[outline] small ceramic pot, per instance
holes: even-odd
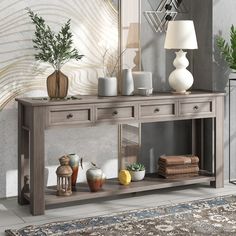
[[[129,171],[131,176],[131,181],[134,182],[143,180],[145,176],[145,170],[141,171]]]
[[[102,77],[98,78],[98,96],[117,96],[117,81],[116,77]]]
[[[89,187],[91,192],[96,192],[100,190],[105,181],[105,175],[101,169],[97,167],[93,167],[89,169],[88,169],[86,173],[86,176]]]

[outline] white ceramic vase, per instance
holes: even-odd
[[[117,96],[117,81],[116,77],[102,77],[98,78],[98,96]]]
[[[134,182],[143,180],[145,176],[145,170],[141,171],[129,171],[131,176],[131,181],[133,181]]]
[[[127,96],[133,95],[134,91],[134,83],[133,79],[132,70],[130,69],[124,69],[122,75],[122,87],[121,94]]]

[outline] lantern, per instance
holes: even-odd
[[[73,172],[70,166],[69,165],[70,158],[68,156],[64,156],[59,159],[60,163],[60,165],[57,169],[56,171],[57,177],[57,195],[60,196],[70,196],[72,193],[71,181],[71,177]]]

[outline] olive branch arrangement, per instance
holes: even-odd
[[[30,17],[32,21],[35,26],[35,38],[32,40],[34,45],[33,46],[36,51],[35,58],[36,60],[49,63],[54,69],[59,71],[63,65],[72,59],[79,60],[84,56],[80,55],[77,49],[73,47],[73,42],[72,38],[73,36],[70,29],[71,19],[70,19],[62,26],[60,30],[57,34],[51,29],[49,25],[46,24],[44,19],[33,12],[30,8],[26,8]]]
[[[105,51],[102,57],[103,59],[103,72],[104,76],[112,77],[118,68],[120,59],[127,49],[126,47],[120,54],[115,57],[114,56],[107,54],[109,53],[109,49],[105,49]]]

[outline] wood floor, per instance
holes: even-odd
[[[29,212],[28,206],[18,206],[16,198],[4,199],[0,200],[0,236],[5,235],[4,230],[8,228],[20,228],[28,225],[37,224],[42,224],[57,221],[61,221],[101,215],[134,209],[159,206],[160,205],[172,204],[206,198],[231,194],[236,194],[236,185],[226,183],[225,188],[217,189],[209,187],[209,185],[199,184],[191,186],[171,188],[170,189],[150,191],[144,193],[130,194],[123,196],[100,200],[93,200],[79,205],[47,210],[45,216],[32,216]]]

